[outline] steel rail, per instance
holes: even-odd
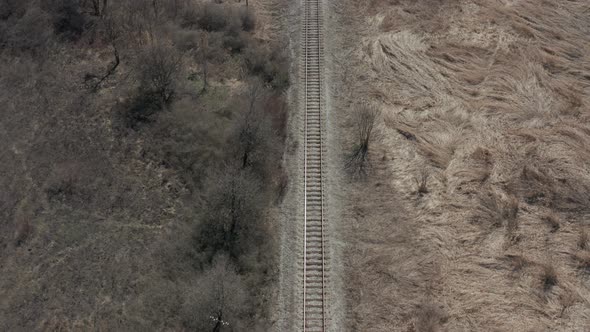
[[[327,326],[326,287],[327,280],[326,265],[326,237],[324,211],[323,155],[322,114],[322,76],[321,72],[323,52],[322,46],[321,0],[304,0],[304,8],[302,37],[303,51],[303,81],[305,110],[304,119],[304,186],[303,269],[303,331],[325,331]]]

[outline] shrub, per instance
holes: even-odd
[[[192,299],[193,306],[190,307],[190,311],[185,313],[185,317],[190,318],[185,320],[184,325],[192,331],[221,331],[225,330],[224,325],[231,324],[231,329],[240,330],[252,330],[240,325],[247,322],[249,314],[252,314],[252,303],[249,303],[250,298],[248,292],[248,288],[243,279],[239,275],[231,261],[223,255],[216,257],[211,266],[206,269],[199,277],[196,288],[190,292]],[[203,328],[208,325],[207,329]]]
[[[242,30],[247,31],[253,31],[256,26],[256,18],[253,12],[247,7],[241,7],[238,13],[238,16],[240,20]]]
[[[160,99],[163,104],[169,103],[174,95],[176,86],[176,81],[181,68],[182,56],[174,48],[160,44],[150,47],[141,54],[139,58],[139,72],[141,88],[143,91],[143,95],[151,97],[156,96]]]
[[[205,59],[210,63],[221,64],[228,60],[229,56],[225,50],[223,44],[225,32],[209,32],[207,37],[206,46],[201,47],[201,56]]]
[[[265,112],[271,116],[272,120],[272,127],[278,137],[283,141],[286,139],[287,133],[287,122],[289,114],[288,112],[288,108],[286,103],[285,96],[279,93],[273,93],[267,98],[266,98],[262,107],[264,108]]]
[[[257,249],[264,237],[264,233],[261,229],[264,218],[261,211],[262,205],[260,191],[260,183],[245,172],[230,168],[221,173],[213,174],[210,179],[210,194],[208,195],[207,210],[204,220],[197,231],[195,237],[196,245],[203,254],[209,262],[216,254],[225,253],[237,263],[243,266],[242,258]]]
[[[557,285],[558,281],[557,273],[553,265],[549,264],[546,264],[542,266],[541,280],[544,292],[545,291],[549,291],[553,286]]]
[[[44,188],[47,198],[51,202],[71,202],[79,192],[78,188],[81,177],[82,177],[80,164],[76,162],[69,162],[67,163],[60,163],[55,165],[52,171],[45,181]]]
[[[141,124],[145,124],[151,122],[153,119],[153,115],[162,110],[163,106],[160,97],[153,93],[142,91],[129,102],[124,104],[122,113],[124,125],[128,128],[138,129]]]
[[[198,19],[198,23],[200,28],[207,31],[221,31],[227,26],[228,22],[228,15],[226,14],[222,5],[213,3],[206,3],[201,9],[200,15]]]
[[[223,40],[223,48],[228,49],[233,53],[240,53],[244,49],[245,49],[249,42],[248,35],[242,32],[236,33],[228,33],[224,35]]]
[[[428,178],[429,177],[427,172],[426,171],[422,171],[418,180],[418,178],[414,178],[415,181],[417,186],[416,193],[417,191],[418,196],[422,197],[423,196],[429,192],[427,184]]]
[[[52,17],[47,13],[43,11],[38,7],[32,6],[19,19],[0,28],[0,46],[4,51],[16,54],[20,52],[27,52],[33,55],[40,54],[50,42],[54,32],[52,28]]]
[[[263,75],[266,69],[268,59],[269,59],[267,50],[259,45],[257,44],[253,44],[246,50],[245,55],[245,59],[247,67],[253,75]]]
[[[180,27],[185,28],[185,29],[194,27],[199,25],[200,18],[199,9],[192,6],[191,6],[185,10],[182,14],[180,23]]]
[[[271,51],[259,44],[253,44],[252,46],[247,48],[245,52],[245,59],[247,67],[251,73],[261,78],[264,82],[269,84],[273,89],[280,90],[287,88],[289,84],[288,67],[288,63],[286,59],[279,49],[277,47]]]
[[[43,185],[43,188],[48,201],[54,204],[65,204],[71,207],[82,208],[91,208],[91,204],[104,197],[104,193],[98,190],[101,183],[110,176],[104,173],[106,167],[99,158],[91,160],[84,160],[80,155],[78,160],[74,160],[54,163],[52,170],[47,176]],[[68,141],[68,144],[83,146],[83,141],[75,141],[67,140],[64,136],[64,141]],[[97,151],[96,155],[100,155]]]
[[[16,226],[15,234],[14,238],[14,242],[16,246],[20,246],[21,245],[25,242],[32,232],[32,227],[29,221],[27,220],[23,220],[23,221],[18,223]]]
[[[201,45],[201,35],[198,31],[188,30],[178,30],[174,35],[174,43],[181,51],[188,52],[198,50]]]
[[[68,200],[74,193],[74,183],[68,179],[63,179],[62,181],[50,183],[45,190],[48,198],[51,201],[56,200],[61,201]]]
[[[349,157],[345,167],[354,173],[364,173],[368,162],[370,147],[373,137],[374,128],[379,112],[377,108],[370,106],[361,106],[355,114],[355,124],[357,136],[357,140]]]
[[[67,39],[73,41],[78,40],[84,31],[86,20],[84,15],[80,11],[79,5],[78,5],[72,0],[63,0],[58,5],[54,25],[55,32]]]
[[[6,20],[14,16],[18,17],[22,17],[26,11],[26,7],[31,5],[28,1],[18,0],[4,0],[0,2],[0,20]]]

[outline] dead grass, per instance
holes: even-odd
[[[362,220],[367,224],[386,224],[384,215],[396,216],[399,210],[408,211],[403,230],[394,226],[386,233],[368,228],[348,234],[348,244],[359,246],[365,260],[391,267],[414,265],[416,269],[434,257],[441,264],[439,269],[420,269],[421,274],[401,274],[392,279],[379,279],[376,273],[350,258],[347,272],[361,293],[368,292],[375,298],[360,305],[357,298],[350,298],[353,326],[359,331],[418,330],[416,311],[404,312],[391,302],[400,301],[407,307],[420,305],[409,299],[428,297],[434,303],[443,303],[451,318],[433,323],[425,318],[424,329],[459,330],[551,330],[574,331],[585,330],[590,319],[590,304],[579,299],[590,294],[588,279],[588,236],[582,231],[590,215],[590,120],[590,28],[587,22],[590,5],[587,1],[415,1],[394,1],[346,2],[335,6],[346,14],[346,32],[352,24],[359,33],[346,47],[351,56],[347,90],[339,94],[349,102],[361,99],[377,103],[383,111],[383,121],[379,125],[384,139],[374,147],[384,156],[375,175],[395,188],[377,207],[374,203],[377,193],[349,194],[351,209],[373,208]],[[439,282],[435,288],[399,290],[395,285],[405,283],[430,283],[433,279]],[[422,248],[404,263],[394,260],[395,254],[415,247]],[[394,241],[407,227],[415,230],[410,240]],[[384,306],[392,311],[384,318],[374,313]],[[424,168],[430,171],[426,180],[421,173]],[[391,217],[389,222],[397,225],[399,217]],[[372,241],[352,241],[358,237],[368,238]]]

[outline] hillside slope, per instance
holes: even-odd
[[[278,233],[272,217],[287,183],[282,160],[288,115],[284,94],[289,85],[288,64],[282,40],[281,1],[266,0],[243,2],[124,0],[120,1],[34,0],[0,0],[0,187],[0,331],[141,330],[210,331],[223,325],[227,331],[268,330],[273,323],[270,311],[276,300]]]

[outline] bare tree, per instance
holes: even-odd
[[[101,84],[108,78],[113,74],[114,74],[120,63],[120,59],[119,52],[117,46],[117,41],[121,33],[120,29],[116,25],[115,19],[112,15],[108,17],[105,17],[102,21],[105,31],[105,36],[111,46],[113,50],[113,56],[114,58],[107,71],[97,83],[91,88],[95,91],[98,90]]]
[[[369,106],[362,106],[356,114],[355,123],[357,135],[357,141],[350,156],[347,161],[346,166],[349,170],[355,173],[364,174],[366,170],[370,148],[370,144],[373,138],[374,132],[374,127],[380,111],[377,108]]]
[[[221,255],[216,257],[211,267],[205,270],[198,282],[198,289],[192,300],[197,304],[196,320],[192,325],[200,331],[210,331],[217,332],[225,330],[224,327],[230,327],[226,330],[239,330],[241,323],[248,307],[247,303],[248,299],[248,295],[245,284],[230,261],[226,256]]]
[[[241,167],[246,168],[251,162],[251,156],[260,143],[261,137],[260,133],[261,129],[261,124],[256,117],[257,113],[256,102],[259,97],[261,89],[260,85],[256,84],[253,84],[250,89],[248,96],[247,110],[243,119],[241,122],[239,133],[239,144],[241,147]]]
[[[263,203],[264,195],[259,181],[246,172],[231,165],[211,175],[207,185],[211,191],[208,195],[208,212],[203,223],[199,227],[195,241],[205,254],[205,258],[209,259],[219,252],[227,253],[231,258],[240,263],[241,258],[257,248],[258,241],[263,235],[261,227],[263,220],[260,207]]]
[[[149,47],[141,56],[139,60],[141,84],[145,92],[156,95],[163,103],[169,103],[174,95],[176,86],[177,75],[179,74],[182,62],[182,55],[173,48],[162,44],[157,44]]]
[[[155,18],[158,19],[160,9],[159,2],[158,0],[152,0],[152,7],[154,15]]]
[[[199,56],[201,58],[201,62],[203,79],[203,85],[202,92],[206,92],[208,85],[208,58],[209,47],[208,40],[208,34],[204,32],[201,36],[201,45],[202,45],[200,49]]]
[[[93,15],[98,16],[102,16],[106,14],[106,10],[108,5],[108,0],[92,0],[93,14]]]

